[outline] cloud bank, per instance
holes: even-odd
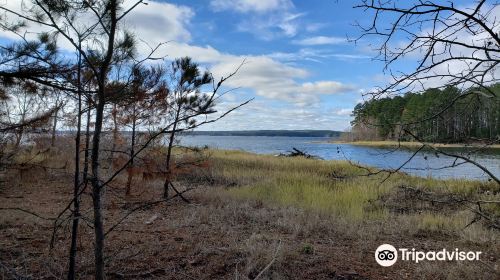
[[[316,106],[321,100],[321,96],[344,93],[353,91],[355,87],[337,81],[327,80],[315,81],[306,69],[290,65],[268,55],[236,55],[222,52],[209,45],[202,46],[191,43],[192,38],[189,27],[195,14],[194,10],[187,6],[153,1],[148,1],[148,5],[139,5],[128,15],[121,27],[131,30],[136,36],[138,40],[138,52],[143,55],[149,53],[151,47],[161,43],[166,43],[156,52],[157,57],[166,56],[170,59],[186,56],[190,56],[196,61],[208,67],[217,79],[224,77],[231,73],[244,62],[237,75],[227,81],[225,85],[230,88],[239,88],[245,92],[254,94],[276,104],[282,104],[288,108],[279,112],[288,117],[295,112]],[[293,6],[289,0],[256,1],[246,0],[233,1],[215,0],[211,2],[212,9],[225,10],[233,10],[240,13],[254,13],[259,14],[278,11],[285,12]],[[61,48],[72,51],[73,47],[61,37],[59,44]],[[14,39],[13,35],[0,30],[0,37]],[[30,23],[28,29],[36,32],[43,29]],[[21,9],[12,1],[8,1],[9,7],[13,9]],[[291,22],[299,16],[288,14],[289,18],[283,22]],[[136,1],[126,0],[123,6],[130,7]],[[277,114],[270,109],[261,114]],[[295,32],[291,26],[289,31],[290,35]],[[282,25],[283,30],[288,29]]]

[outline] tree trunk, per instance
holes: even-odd
[[[100,139],[102,128],[104,105],[104,98],[100,97],[98,103],[96,110],[96,119],[92,145],[91,161],[92,179],[91,177],[93,203],[94,219],[95,246],[94,250],[95,258],[95,279],[100,280],[104,279],[104,230],[102,210],[102,190],[99,179],[99,163]]]
[[[75,141],[75,166],[74,179],[73,202],[73,216],[71,238],[70,252],[69,261],[68,280],[74,280],[76,275],[76,266],[77,244],[78,230],[80,211],[79,197],[80,183],[80,153],[81,131],[82,102],[81,87],[80,81],[81,79],[81,54],[78,57],[78,70],[77,74],[78,94],[78,104],[77,127],[77,131]],[[56,109],[54,120],[51,145],[54,147],[55,139],[55,133],[57,122],[57,111]]]
[[[126,196],[130,196],[131,194],[131,188],[133,177],[133,173],[132,175],[133,170],[128,170],[127,176],[126,189]]]
[[[85,142],[84,163],[84,168],[82,177],[84,182],[84,188],[86,188],[88,183],[88,176],[89,164],[90,136],[90,131],[91,111],[90,102],[88,102],[87,105],[87,120],[86,129],[85,136],[86,134]]]
[[[116,149],[118,140],[118,131],[117,112],[117,105],[115,104],[113,104],[113,111],[112,115],[113,125],[113,135],[112,144],[109,161],[110,170],[114,170],[112,169],[114,157],[114,153]]]
[[[54,147],[55,145],[56,135],[57,121],[58,117],[58,113],[59,109],[56,109],[54,113],[54,117],[53,122],[51,140],[51,147]],[[79,114],[78,119],[79,126],[81,123],[81,95],[79,98],[79,107],[80,109],[78,113]],[[82,132],[80,130],[80,127],[77,128],[78,132]],[[58,106],[58,104],[55,105]]]
[[[118,5],[116,0],[109,0],[109,31],[106,55],[99,70],[98,77],[98,102],[96,108],[95,127],[92,142],[91,162],[92,176],[91,185],[92,183],[92,191],[94,218],[95,248],[95,280],[103,280],[105,276],[104,267],[104,241],[105,237],[104,230],[102,208],[102,187],[100,183],[99,168],[100,139],[102,130],[103,118],[105,103],[106,92],[105,88],[106,84],[109,67],[113,58],[114,48],[115,34],[117,27],[117,7]]]
[[[175,117],[172,131],[170,135],[166,161],[166,176],[163,187],[164,189],[163,196],[164,200],[168,198],[168,194],[169,186],[171,183],[171,161],[172,149],[177,126],[179,120],[180,108],[178,106],[177,111]]]
[[[15,145],[14,147],[16,151],[19,147],[24,133],[24,129],[21,127],[20,129],[19,127],[19,131],[16,134],[16,140]],[[21,122],[24,123],[24,120]]]
[[[128,172],[128,176],[126,186],[126,195],[130,195],[131,193],[131,186],[133,178],[133,170],[130,169],[134,167],[134,155],[135,151],[134,149],[135,145],[136,131],[136,106],[134,103],[133,109],[132,132],[131,139],[130,160],[128,168],[129,168]]]

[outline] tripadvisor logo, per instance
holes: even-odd
[[[393,246],[389,244],[384,244],[379,246],[375,252],[375,259],[379,265],[386,267],[394,265],[398,259],[398,254],[401,261],[411,261],[417,263],[421,261],[476,261],[480,259],[481,251],[461,251],[457,248],[451,251],[444,249],[437,251],[416,251],[414,248],[410,250],[405,248],[401,248],[398,250]]]
[[[386,267],[391,266],[397,261],[397,251],[395,247],[389,244],[383,244],[379,246],[375,252],[375,259],[379,265]]]

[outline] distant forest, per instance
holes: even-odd
[[[334,138],[340,136],[341,132],[337,131],[327,130],[249,130],[245,131],[193,131],[185,133],[188,135],[196,135],[219,136],[267,136],[272,137],[276,136],[287,137],[330,137]]]
[[[424,141],[441,142],[463,142],[467,140],[488,141],[500,136],[500,95],[493,96],[486,94],[466,94],[474,89],[462,91],[454,87],[448,87],[444,89],[430,89],[420,93],[408,93],[404,95],[370,100],[356,105],[353,111],[352,131],[349,135],[352,140],[410,140],[410,136],[400,133],[402,127],[410,131]],[[489,87],[492,92],[500,92],[500,84],[496,84]],[[457,100],[452,104],[450,100]]]

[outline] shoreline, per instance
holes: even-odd
[[[371,170],[375,172],[383,170],[393,170],[400,166],[390,167],[382,167],[365,163],[359,163],[359,165],[352,165],[348,160],[342,159],[307,158],[302,156],[290,156],[275,154],[262,154],[243,150],[221,149],[210,149],[207,151],[214,153],[220,153],[224,155],[230,155],[235,154],[243,156],[249,156],[260,161],[267,161],[270,159],[281,158],[283,159],[315,161],[321,164],[341,164],[345,163],[354,168],[359,168]],[[444,177],[437,175],[420,175],[404,168],[394,173],[418,180],[426,180],[434,182],[459,181],[467,183],[472,183],[487,182],[489,177],[472,177],[462,176]],[[380,172],[383,174],[387,174],[387,172]],[[402,148],[408,148],[407,146]]]
[[[329,141],[326,143],[333,144],[347,144],[359,146],[376,147],[396,147],[400,146],[401,147],[412,148],[421,146],[422,143],[418,142],[406,142],[400,141],[402,142],[394,141],[356,141],[352,142],[348,141],[335,140],[333,141]],[[437,148],[479,148],[483,147],[485,149],[500,149],[500,144],[494,144],[489,146],[485,146],[481,143],[464,144],[458,143],[452,143],[448,144],[444,143],[424,143]]]

